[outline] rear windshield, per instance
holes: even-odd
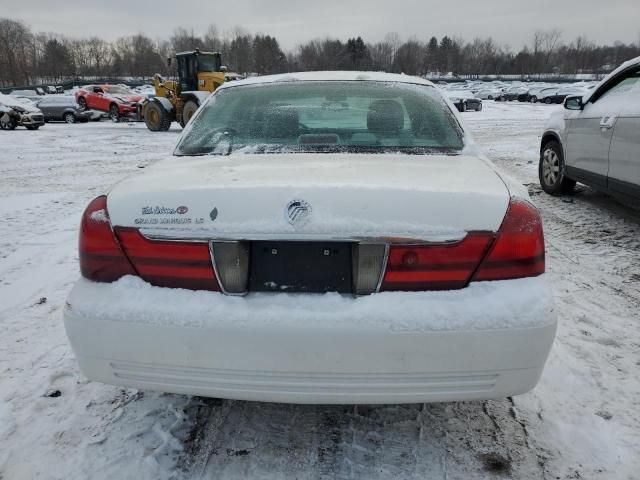
[[[223,89],[211,97],[183,135],[176,150],[177,155],[227,154],[238,151],[249,153],[343,151],[355,153],[402,152],[419,154],[434,151],[455,153],[463,147],[462,130],[442,97],[434,87],[401,83],[360,81],[342,82],[326,82],[316,81],[253,85]]]

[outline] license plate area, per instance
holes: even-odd
[[[256,241],[251,243],[250,251],[251,256],[249,282],[249,290],[255,292],[291,292],[322,293],[329,292],[352,293],[352,244],[347,242],[308,242]]]

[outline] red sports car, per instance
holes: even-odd
[[[84,109],[91,109],[108,112],[110,117],[114,122],[118,122],[120,118],[135,115],[138,109],[138,104],[142,100],[142,96],[133,92],[126,85],[87,85],[78,90],[75,94],[77,103]]]

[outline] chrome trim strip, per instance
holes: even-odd
[[[289,234],[285,239],[283,235],[261,235],[259,234],[248,236],[239,235],[232,238],[226,237],[180,237],[159,235],[146,233],[139,229],[139,233],[148,240],[193,243],[223,242],[262,241],[289,241],[293,242],[302,241],[315,241],[322,242],[326,241],[339,242],[382,244],[388,245],[397,244],[408,246],[412,246],[429,245],[433,246],[440,245],[451,245],[461,242],[470,233],[493,233],[495,232],[481,231],[465,232],[464,237],[448,240],[438,240],[438,241],[413,238],[391,237],[342,237],[320,236],[311,234],[302,236],[294,234]],[[138,228],[136,227],[126,227],[129,228]]]
[[[389,244],[385,244],[385,251],[383,259],[383,264],[381,270],[380,275],[377,286],[374,293],[378,293],[380,290],[386,271],[388,260],[390,247]]]
[[[218,269],[215,258],[213,247],[214,242],[221,243],[223,242],[213,240],[208,242],[209,246],[210,257],[218,285],[221,291],[224,295],[233,296],[246,296],[248,293],[248,291],[237,293],[231,293],[226,290],[222,281],[221,281]],[[241,242],[235,241],[223,241],[226,243],[239,243]],[[190,241],[193,242],[193,240]],[[199,242],[202,243],[202,241]]]

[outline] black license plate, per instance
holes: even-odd
[[[251,243],[251,253],[249,287],[250,291],[259,292],[297,292],[320,293],[329,292],[352,293],[352,262],[351,258],[352,244],[342,242],[279,242],[259,241]]]

